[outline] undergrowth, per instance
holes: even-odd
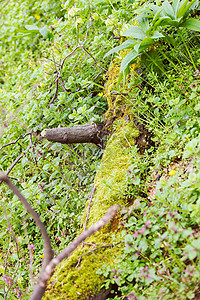
[[[103,151],[92,145],[70,145],[51,144],[43,139],[40,135],[44,129],[106,121],[103,116],[112,103],[106,103],[106,83],[109,76],[107,71],[114,56],[121,63],[121,73],[115,80],[115,95],[125,88],[123,96],[124,105],[128,106],[130,119],[124,113],[124,122],[133,121],[141,132],[145,131],[141,148],[139,143],[134,144],[128,140],[127,155],[132,157],[124,179],[127,188],[121,192],[129,204],[122,209],[120,223],[121,239],[124,243],[124,252],[113,263],[115,267],[104,265],[97,272],[105,277],[102,287],[111,289],[109,299],[199,299],[200,221],[200,137],[200,105],[199,12],[199,1],[128,1],[71,1],[51,3],[47,1],[27,1],[1,1],[1,27],[0,50],[2,54],[0,72],[1,149],[0,156],[1,170],[5,172],[18,159],[9,176],[32,204],[45,224],[53,242],[55,251],[60,251],[75,237],[80,228],[82,215]],[[43,246],[39,231],[16,197],[2,185],[1,189],[0,248],[0,296],[5,299],[27,299],[32,291],[32,286],[37,276],[43,255]],[[112,120],[112,128],[117,131],[122,126],[116,115]],[[137,63],[137,68],[133,71],[130,66]]]

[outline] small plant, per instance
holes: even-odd
[[[129,53],[124,57],[121,63],[121,71],[126,77],[130,72],[129,66],[141,55],[152,62],[161,72],[167,76],[166,73],[161,64],[157,61],[158,55],[155,51],[150,51],[153,45],[157,45],[156,49],[159,48],[159,41],[164,40],[165,43],[175,46],[174,37],[170,37],[166,31],[174,27],[176,29],[184,44],[195,70],[197,70],[197,68],[190,53],[186,42],[184,39],[180,28],[185,28],[191,30],[200,31],[200,21],[194,18],[188,18],[189,13],[199,5],[199,1],[193,0],[194,1],[184,0],[180,1],[174,0],[171,5],[167,0],[162,3],[161,6],[150,4],[144,5],[144,8],[139,8],[135,11],[136,17],[132,20],[138,25],[131,25],[126,31],[122,33],[122,36],[130,38],[118,46],[109,51],[106,55],[107,56],[124,49],[130,49]],[[162,50],[163,58],[166,58],[171,61]]]

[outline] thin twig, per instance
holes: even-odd
[[[30,131],[29,133],[25,133],[27,134],[21,136],[18,138],[13,142],[11,142],[2,146],[0,149],[1,151],[1,149],[10,145],[16,144],[18,140],[19,142],[20,139],[24,139],[27,135],[31,135]]]
[[[116,244],[104,245],[101,246],[97,248],[91,250],[86,253],[83,254],[79,256],[79,258],[76,266],[74,267],[77,268],[80,263],[81,260],[83,256],[88,255],[88,254],[93,252],[102,248],[113,247],[116,245],[123,243],[125,242],[117,242]],[[85,244],[94,246],[97,245],[101,245],[101,243],[97,244],[87,243],[83,243]]]
[[[68,93],[67,89],[65,87],[63,79],[60,77],[59,79],[60,83],[62,86],[65,92]]]
[[[58,78],[57,76],[56,85],[56,89],[53,97],[51,101],[50,100],[50,105],[53,103],[57,96],[58,88],[59,87],[58,82]]]
[[[15,160],[12,164],[7,170],[5,174],[8,175],[14,167],[19,161],[23,156],[24,153],[25,153],[30,149],[31,145],[29,145],[26,150],[25,150],[23,154],[20,154]],[[2,182],[2,180],[0,180],[0,185]]]
[[[2,172],[0,172],[0,180],[5,182],[15,195],[17,195],[20,200],[23,204],[27,210],[31,215],[35,221],[39,228],[41,233],[44,240],[44,259],[43,259],[41,272],[44,270],[53,257],[54,253],[52,249],[51,242],[45,227],[44,225],[41,221],[39,217],[35,211],[20,192],[17,188],[9,179],[7,175]]]
[[[89,216],[91,205],[92,200],[94,193],[96,189],[95,184],[94,184],[91,190],[88,200],[89,200],[88,209],[85,222],[84,225],[84,232],[86,229],[87,223]]]
[[[108,72],[108,70],[107,70],[98,63],[96,59],[92,56],[93,55],[89,53],[83,45],[81,46],[84,51],[91,57],[98,66],[106,72]],[[113,73],[112,75],[114,76]]]
[[[113,247],[119,244],[123,243],[125,242],[119,242],[115,244],[105,245],[103,245],[97,248],[91,250],[86,253],[82,254],[79,258],[84,257],[82,256],[88,255],[88,254],[93,252],[102,248]]]
[[[72,52],[69,53],[63,60],[59,69],[60,69],[60,71],[58,75],[58,79],[60,77],[62,69],[67,58],[71,56],[72,54],[73,56],[73,54],[77,49],[81,47],[82,46],[79,46],[77,45]]]
[[[113,206],[109,208],[106,214],[101,219],[88,229],[80,234],[77,238],[60,253],[57,257],[53,258],[50,262],[46,267],[44,271],[41,275],[40,279],[38,283],[35,287],[32,295],[30,300],[38,300],[42,299],[42,297],[46,289],[47,282],[51,277],[56,266],[63,260],[69,257],[72,252],[87,238],[99,230],[104,226],[109,223],[111,219],[115,216],[120,208],[120,206],[118,205],[113,205]]]

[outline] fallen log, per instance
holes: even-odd
[[[102,124],[93,124],[89,125],[76,125],[72,127],[64,127],[49,129],[45,130],[44,137],[49,141],[54,142],[58,142],[64,144],[85,143],[87,143],[102,144],[102,138],[101,140],[102,135],[101,128],[102,128]]]

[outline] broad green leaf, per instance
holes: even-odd
[[[196,0],[192,0],[191,2],[188,0],[184,0],[179,4],[179,8],[177,12],[177,18],[184,17],[192,5],[196,2],[199,2]]]
[[[177,11],[176,17],[178,18],[180,17],[184,17],[185,13],[185,11],[187,11],[186,7],[189,1],[190,0],[182,0],[179,4]]]
[[[171,25],[172,25],[173,20],[169,17],[167,16],[163,16],[165,17],[162,17],[159,19],[153,24],[154,30],[156,30],[158,26]]]
[[[142,29],[137,26],[133,26],[133,25],[131,26],[121,35],[134,38],[138,39],[142,39],[141,40],[145,38],[146,36]]]
[[[48,34],[47,26],[45,26],[41,28],[40,27],[39,31],[44,38],[47,38]]]
[[[174,0],[172,4],[173,9],[175,14],[175,18],[177,18],[177,13],[179,6],[180,0]]]
[[[146,32],[149,28],[149,20],[146,18],[142,18],[138,20],[138,23],[141,28],[143,31],[144,32]]]
[[[167,0],[162,4],[162,7],[164,10],[167,16],[168,16],[172,19],[174,20],[175,18],[175,16],[173,8]]]
[[[189,29],[189,30],[200,31],[200,21],[196,19],[192,18],[191,18],[187,20],[180,25],[180,27],[183,27]]]
[[[160,8],[160,10],[158,10],[154,16],[153,21],[152,19],[153,22],[157,20],[158,20],[159,17],[163,10],[163,8]]]
[[[38,26],[34,25],[25,25],[25,28],[30,31],[38,31],[39,30]]]
[[[124,59],[122,61],[120,71],[123,72],[132,61],[140,55],[140,54],[133,49],[124,57]]]
[[[164,35],[158,31],[155,31],[153,35],[154,36],[151,36],[152,39],[156,39],[164,37]]]
[[[135,42],[133,39],[129,39],[120,45],[112,49],[107,53],[106,54],[104,57],[104,58],[123,49],[129,48],[134,46]]]
[[[138,51],[139,50],[138,52],[140,53],[147,49],[149,47],[154,44],[154,40],[152,38],[148,37],[147,37],[140,43],[139,47]]]

